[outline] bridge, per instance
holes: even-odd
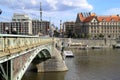
[[[24,75],[30,64],[33,63],[35,64],[38,72],[51,71],[63,71],[67,70],[67,68],[64,62],[64,61],[61,56],[59,51],[54,47],[55,42],[59,43],[57,42],[60,42],[53,38],[44,36],[36,36],[18,35],[4,34],[0,34],[0,80],[21,80],[23,75]]]

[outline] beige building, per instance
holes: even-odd
[[[39,33],[46,34],[48,33],[49,26],[50,22],[46,21],[42,21],[42,26],[41,23],[39,20],[33,20],[26,14],[21,14],[15,13],[12,18],[12,21],[10,22],[0,22],[0,33],[5,33],[6,29],[8,29],[10,34],[11,33],[12,33],[13,30],[16,30],[17,32],[17,34],[30,35],[38,35]]]
[[[64,28],[64,32],[67,36],[70,32],[73,33],[75,32],[75,22],[73,21],[68,21],[63,23]]]
[[[93,38],[99,37],[103,36],[103,38],[112,38],[117,39],[115,38],[120,38],[120,16],[118,15],[113,15],[107,16],[109,15],[105,16],[98,16],[94,13],[79,13],[77,16],[75,26],[75,30],[77,33],[77,34],[81,35],[85,34],[83,35],[88,35]]]
[[[20,34],[32,34],[32,19],[26,14],[21,14],[15,13],[12,18],[12,24],[11,25],[13,29],[16,28],[16,29],[19,35]]]

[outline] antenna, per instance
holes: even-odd
[[[41,23],[40,28],[40,32],[42,32],[42,3],[40,1],[40,21]]]
[[[40,1],[40,21],[42,21],[42,3]]]

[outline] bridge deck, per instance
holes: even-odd
[[[1,43],[0,48],[0,57],[1,57],[13,54],[19,52],[27,50],[38,46],[47,44],[53,42],[52,38],[48,37],[44,37],[42,36],[40,37],[36,36],[32,36],[18,35],[14,35],[6,34],[4,35],[0,34],[0,45]]]

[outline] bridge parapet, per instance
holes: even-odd
[[[1,34],[0,35],[0,57],[12,54],[17,52],[21,52],[21,51],[30,49],[34,47],[35,47],[49,43],[53,42],[52,38],[43,36],[32,36],[22,35],[18,35],[4,34],[5,35]]]

